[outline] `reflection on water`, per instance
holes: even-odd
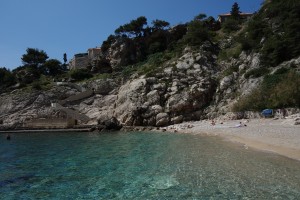
[[[12,141],[7,141],[4,135],[0,135],[0,199],[116,199],[300,199],[300,162],[273,154],[249,150],[237,145],[222,141],[218,138],[189,135],[161,133],[124,133],[108,134],[86,133],[35,133],[27,134],[12,134]]]

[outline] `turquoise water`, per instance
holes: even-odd
[[[237,145],[222,141],[218,138],[179,134],[157,133],[122,133],[108,134],[86,133],[34,133],[12,134],[12,141],[7,141],[4,135],[0,135],[0,199],[141,199],[300,199],[300,162],[273,154],[249,150]]]

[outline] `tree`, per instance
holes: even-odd
[[[193,20],[197,20],[201,21],[207,17],[207,15],[203,13],[201,13],[193,18],[195,19]]]
[[[21,57],[22,61],[25,66],[30,66],[36,68],[42,67],[40,66],[45,63],[48,58],[49,58],[45,51],[37,49],[31,48],[27,48],[26,52],[28,52]]]
[[[209,40],[210,40],[210,36],[208,28],[205,26],[204,22],[197,20],[193,20],[188,26],[186,35],[184,37],[185,42],[190,45],[194,46],[201,45],[204,41]]]
[[[31,82],[39,78],[41,73],[42,73],[43,64],[45,63],[48,58],[48,56],[45,51],[33,48],[27,48],[26,53],[27,54],[22,55],[22,57],[21,59],[24,65],[19,68],[16,69],[16,72],[18,72],[17,78],[18,76],[19,81],[26,84]]]
[[[67,54],[65,53],[63,54],[64,66],[66,64],[67,60]]]
[[[222,25],[222,27],[224,30],[224,31],[229,33],[232,32],[236,31],[240,29],[241,20],[240,19],[240,10],[239,6],[237,2],[235,2],[232,7],[231,12],[230,10],[231,16],[231,17],[225,21]]]
[[[231,13],[232,18],[238,20],[240,16],[240,12],[241,13],[239,9],[240,9],[238,4],[236,1],[233,5],[230,13]]]
[[[141,16],[142,17],[138,17],[136,20],[132,20],[131,22],[133,29],[134,32],[136,36],[140,36],[138,37],[142,36],[142,33],[144,29],[144,26],[147,25],[147,18],[143,16]]]
[[[102,52],[106,52],[116,40],[117,38],[117,37],[113,35],[109,35],[107,39],[104,41],[103,42],[101,46],[101,50]]]
[[[42,72],[44,75],[48,75],[53,76],[60,74],[65,71],[65,68],[64,67],[59,60],[54,59],[51,59],[47,60],[44,64],[42,68]]]
[[[152,33],[151,36],[148,37],[146,41],[147,48],[147,52],[151,54],[163,51],[167,48],[168,44],[168,42],[171,38],[170,39],[170,34],[167,30],[163,30],[159,29]]]
[[[170,24],[170,23],[163,20],[160,20],[156,19],[158,20],[154,20],[152,21],[153,27],[156,31],[157,30],[163,29],[169,26]]]
[[[116,29],[115,32],[116,35],[124,35],[128,37],[132,37],[132,35],[135,35],[135,37],[141,37],[143,34],[145,24],[146,26],[147,24],[147,18],[143,16],[139,17],[135,20],[131,20],[130,23],[123,25]]]
[[[15,82],[15,78],[13,74],[7,69],[4,67],[2,68],[1,66],[0,71],[0,87],[1,89],[13,85]]]

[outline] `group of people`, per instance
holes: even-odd
[[[211,123],[212,126],[216,125],[216,124],[215,120],[212,120]],[[223,121],[221,121],[220,124],[223,124]]]

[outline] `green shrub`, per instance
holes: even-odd
[[[98,74],[94,75],[91,79],[88,80],[106,79],[112,78],[112,74],[110,73],[104,73],[102,74]]]
[[[32,88],[36,90],[42,90],[41,83],[39,82],[35,82],[33,83],[32,84]]]
[[[263,67],[259,68],[256,68],[249,71],[245,73],[244,77],[247,79],[250,78],[257,78],[269,73],[271,71],[267,68]]]
[[[134,73],[137,71],[137,68],[139,64],[135,64],[137,65],[131,65],[124,67],[121,73],[123,77],[128,78]]]
[[[232,111],[236,112],[245,111],[259,111],[267,107],[266,104],[266,97],[261,89],[254,89],[250,94],[242,97],[238,100],[238,102],[233,105],[232,110]]]
[[[51,79],[51,78],[48,77],[44,75],[41,75],[41,77],[29,85],[28,84],[28,88],[29,90],[33,89],[37,90],[41,90],[45,91],[51,89],[52,87],[52,83],[53,83]]]
[[[238,58],[242,51],[242,47],[241,44],[235,44],[233,47],[221,50],[219,53],[218,58],[218,60],[222,61],[223,60],[229,60],[231,58]]]
[[[240,69],[239,68],[237,65],[233,65],[235,66],[232,66],[227,69],[223,71],[223,75],[224,77],[230,75],[234,72],[236,72]]]
[[[157,52],[161,52],[163,49],[163,47],[161,43],[159,42],[155,42],[150,45],[148,50],[150,54],[157,53]]]
[[[272,91],[271,95],[271,105],[276,108],[285,107],[300,107],[300,75],[296,73],[291,72],[291,73],[286,74],[284,78],[276,85]]]
[[[70,76],[71,78],[76,80],[77,81],[78,81],[91,78],[92,77],[94,76],[86,69],[74,69],[76,70],[71,70],[70,72]]]
[[[241,49],[244,51],[248,51],[252,50],[254,45],[252,40],[246,39],[244,38],[240,38],[238,39],[241,44]]]
[[[159,53],[153,54],[149,56],[148,57],[148,58],[144,64],[140,65],[138,69],[138,73],[141,75],[151,75],[157,72],[165,61],[169,60],[170,58],[169,56],[165,56],[165,53],[161,52]]]
[[[287,107],[300,107],[300,74],[293,71],[282,74],[274,74],[265,76],[261,86],[253,90],[250,94],[243,97],[239,99],[237,103],[233,106],[232,111],[248,111],[250,110],[259,111],[266,108],[271,108],[273,109]]]
[[[288,72],[290,70],[288,68],[282,67],[278,69],[274,72],[275,76],[277,74],[284,74]]]
[[[149,55],[145,61],[133,65],[129,65],[127,66],[122,69],[121,75],[126,78],[130,77],[132,74],[137,73],[140,75],[142,75],[151,76],[160,71],[160,70],[165,62],[170,60],[176,57],[177,55],[177,53],[173,51],[169,52],[170,51],[164,51],[166,52],[161,52]]]
[[[282,79],[285,77],[280,74],[273,74],[271,75],[266,75],[263,80],[262,85],[262,89],[268,90],[274,88],[276,85],[277,84],[282,81]]]
[[[230,18],[228,19],[222,24],[222,28],[224,32],[229,33],[234,32],[240,29],[240,24],[239,20],[233,19],[234,18]]]
[[[184,43],[192,46],[196,46],[201,45],[204,41],[212,39],[210,33],[208,29],[205,25],[204,22],[197,20],[193,20],[193,21],[189,23],[186,35],[183,38]]]

